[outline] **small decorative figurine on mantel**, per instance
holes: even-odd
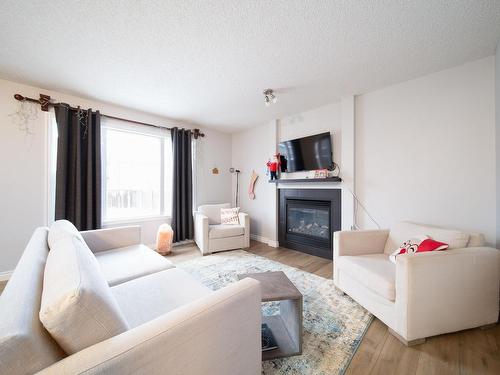
[[[273,160],[274,161],[269,160],[266,165],[270,173],[270,180],[277,180],[278,178],[277,174],[279,166],[280,166],[280,154],[278,153],[274,155]]]

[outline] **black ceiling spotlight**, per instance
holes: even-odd
[[[273,90],[271,89],[265,89],[263,92],[265,99],[265,105],[268,106],[272,103],[274,104],[277,103],[277,98],[274,94]]]

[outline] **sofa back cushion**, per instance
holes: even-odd
[[[217,204],[205,205],[199,206],[198,211],[202,213],[204,215],[208,217],[209,224],[213,225],[214,224],[221,224],[221,209],[225,209],[230,208],[230,203],[226,203],[222,204]]]
[[[78,238],[83,242],[85,242],[82,236],[78,230],[70,221],[66,220],[58,220],[53,223],[50,227],[48,238],[48,245],[50,249],[59,241],[64,239],[70,236],[74,236]]]
[[[485,246],[485,238],[483,234],[481,233],[469,233],[470,237],[468,242],[467,247],[481,247]]]
[[[39,319],[40,302],[42,293],[44,269],[48,253],[47,240],[48,228],[36,228],[4,290],[0,296],[0,374],[33,374],[64,358],[65,354],[44,328]]]
[[[449,245],[449,249],[466,248],[469,242],[470,234],[456,230],[445,229],[437,227],[407,222],[398,222],[391,228],[388,239],[385,246],[384,253],[386,254],[390,254],[396,250],[402,243],[417,236],[425,235],[437,241],[445,243]]]
[[[128,326],[108,285],[100,271],[98,262],[90,250],[80,237],[69,233],[65,236],[60,236],[50,249],[45,268],[43,289],[40,313],[40,320],[56,341],[67,354],[71,354],[126,331]]]

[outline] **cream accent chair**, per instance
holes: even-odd
[[[390,332],[407,345],[422,343],[426,337],[497,323],[499,310],[499,250],[484,246],[484,237],[480,234],[472,234],[411,223],[403,222],[397,224],[390,230],[341,231],[334,234],[334,282],[336,286],[372,313],[389,327]],[[402,242],[420,235],[427,235],[432,238],[450,244],[450,250],[424,253],[413,255],[404,254],[396,256],[396,264],[390,262],[389,256]]]
[[[232,206],[228,203],[222,204],[201,205],[194,214],[194,219],[195,241],[202,254],[205,255],[221,251],[245,248],[250,247],[250,219],[248,214],[239,212],[239,225],[227,225],[221,224],[220,213],[221,208],[229,208]]]

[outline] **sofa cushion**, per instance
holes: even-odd
[[[48,228],[37,228],[34,232],[5,288],[0,296],[0,374],[33,374],[64,358],[65,354],[42,325],[39,319],[40,304],[42,292],[44,268],[49,250],[47,244]]]
[[[374,254],[370,255],[350,256],[341,256],[337,258],[337,267],[341,272],[345,272],[351,277],[375,293],[391,301],[395,301],[395,278],[396,266],[390,261],[388,256],[384,254]]]
[[[94,253],[103,275],[110,286],[112,286],[143,276],[164,270],[174,268],[174,265],[167,259],[148,247],[142,244],[135,245]]]
[[[78,238],[83,242],[85,242],[83,238],[78,230],[70,221],[66,220],[56,220],[50,227],[48,238],[48,243],[50,250],[59,240],[64,239],[69,236],[74,236]]]
[[[239,236],[244,234],[244,226],[238,225],[218,224],[220,225],[209,225],[209,238],[215,239],[218,238],[223,238],[230,237]]]
[[[111,289],[127,321],[128,325],[132,328],[156,318],[179,307],[212,293],[211,290],[196,280],[186,272],[178,268],[174,268],[129,281],[113,287]]]
[[[483,234],[481,233],[469,233],[470,237],[468,242],[467,247],[481,247],[485,246],[485,238]]]
[[[50,250],[45,267],[40,314],[40,320],[48,331],[66,353],[71,354],[126,331],[128,326],[110,289],[99,268],[99,264],[89,248],[76,235],[58,240]]]
[[[202,213],[204,215],[208,217],[209,224],[220,224],[221,222],[221,208],[230,208],[230,204],[229,203],[226,203],[222,204],[217,204],[205,205],[199,206],[199,207],[198,211]]]
[[[445,229],[431,226],[418,224],[407,222],[400,222],[395,224],[393,228],[391,228],[388,239],[385,246],[384,251],[385,254],[391,254],[394,250],[398,248],[400,244],[407,240],[416,236],[426,235],[435,240],[441,242],[443,242],[449,245],[449,250],[454,249],[467,247],[469,240],[469,234],[461,231]]]

